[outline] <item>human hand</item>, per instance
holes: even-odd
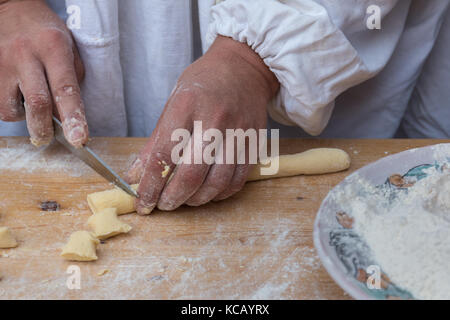
[[[53,136],[52,114],[59,114],[67,140],[76,147],[82,146],[88,139],[88,129],[80,93],[79,82],[84,78],[84,69],[70,32],[62,21],[46,4],[44,0],[0,0],[0,120],[7,121],[18,121],[26,119],[32,143],[39,146],[49,143]]]
[[[250,167],[249,163],[241,164],[193,164],[182,163],[176,166],[171,159],[172,148],[179,143],[170,140],[175,129],[183,128],[192,132],[195,121],[202,121],[203,131],[214,127],[224,133],[226,129],[265,129],[267,119],[266,106],[278,90],[279,84],[276,78],[256,53],[246,45],[220,35],[206,54],[186,69],[179,79],[177,85],[169,99],[154,131],[147,144],[128,172],[127,179],[129,183],[140,183],[138,191],[140,197],[136,201],[136,207],[139,214],[149,214],[155,206],[162,210],[173,210],[183,204],[195,206],[214,200],[221,200],[229,197],[241,189],[245,183]]]

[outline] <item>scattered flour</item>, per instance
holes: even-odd
[[[78,177],[90,172],[91,169],[88,167],[78,159],[62,148],[58,148],[54,145],[46,147],[37,148],[29,144],[22,144],[18,145],[9,146],[6,148],[0,148],[0,171],[6,170],[9,171],[18,171],[30,173],[35,171],[46,172],[62,171],[72,176]]]
[[[396,285],[409,291],[417,299],[450,299],[450,168],[445,163],[440,170],[433,167],[426,169],[428,176],[416,182],[413,186],[406,189],[399,189],[387,186],[380,188],[372,185],[356,175],[350,183],[334,194],[335,199],[344,211],[355,219],[354,226],[355,231],[363,237],[370,248],[374,259],[379,263],[382,269]]]
[[[16,143],[13,142],[4,148],[0,148],[0,171],[19,171],[23,173],[42,172],[63,172],[72,177],[80,177],[86,174],[92,174],[93,172],[91,168],[55,142],[48,146],[37,148],[30,144]],[[117,161],[117,157],[107,156],[102,155],[102,157],[107,163],[111,163],[114,159]],[[126,165],[129,165],[135,156],[131,154],[130,159],[126,159]]]

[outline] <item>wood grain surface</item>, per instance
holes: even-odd
[[[0,138],[0,226],[9,226],[19,242],[19,247],[14,249],[0,249],[0,299],[7,299],[295,299],[350,299],[332,280],[321,265],[313,246],[312,234],[314,218],[322,200],[332,187],[353,171],[386,155],[417,147],[448,141],[428,140],[355,140],[289,139],[280,141],[281,154],[294,153],[317,147],[333,147],[345,149],[352,158],[351,169],[345,172],[318,176],[301,176],[248,183],[240,193],[228,200],[195,208],[183,206],[174,212],[155,211],[151,216],[143,217],[133,214],[120,217],[134,228],[130,233],[107,240],[98,247],[98,261],[78,263],[64,261],[59,255],[62,247],[72,232],[87,229],[86,222],[90,214],[86,201],[86,194],[112,187],[99,176],[56,145],[37,150],[31,148],[26,138]],[[114,169],[122,175],[147,140],[138,138],[96,138],[89,143]],[[81,271],[81,290],[71,290],[65,285],[69,276],[66,272],[70,265],[77,265]],[[40,201],[55,200],[62,206],[59,212],[43,212],[39,207]],[[103,269],[110,271],[103,275],[99,275]]]

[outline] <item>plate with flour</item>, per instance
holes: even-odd
[[[356,299],[450,299],[450,144],[440,144],[432,146],[409,150],[383,158],[362,168],[350,175],[332,190],[323,201],[316,218],[314,228],[314,243],[323,264],[330,275],[346,292]]]

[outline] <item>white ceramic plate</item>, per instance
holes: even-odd
[[[353,176],[357,174],[375,185],[389,184],[391,188],[406,188],[397,182],[403,178],[407,180],[420,179],[426,176],[424,169],[441,164],[446,161],[450,161],[450,144],[440,144],[432,146],[409,150],[383,158],[360,169],[351,174],[332,190],[323,201],[315,220],[314,229],[314,243],[320,258],[324,266],[333,279],[348,293],[356,299],[409,299],[414,298],[411,294],[401,289],[392,282],[387,281],[384,289],[369,289],[361,274],[361,270],[365,270],[370,264],[377,264],[364,254],[368,247],[360,237],[346,224],[338,205],[334,201],[331,195],[336,188],[346,185]]]

